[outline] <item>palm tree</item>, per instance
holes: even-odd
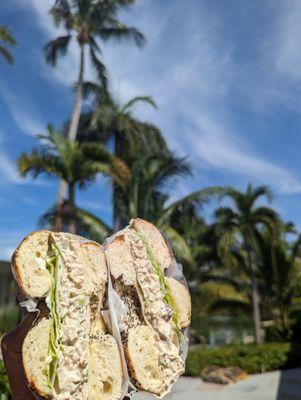
[[[191,168],[187,160],[176,156],[167,148],[166,143],[154,140],[156,136],[156,132],[150,131],[147,136],[149,144],[137,136],[133,143],[129,143],[125,141],[123,149],[123,159],[126,163],[131,171],[132,175],[132,180],[125,190],[120,190],[117,197],[118,201],[118,208],[121,222],[124,226],[130,219],[138,216],[154,223],[167,234],[177,258],[188,263],[193,264],[192,248],[186,241],[183,232],[178,231],[179,224],[176,215],[187,209],[189,205],[195,205],[195,207],[205,202],[212,196],[218,192],[218,188],[208,188],[199,190],[188,195],[182,198],[172,202],[169,192],[170,187],[176,183],[178,178],[190,176],[191,172]],[[111,229],[106,233],[111,234],[114,229]],[[95,221],[95,227],[97,227],[97,221]],[[192,223],[193,219],[189,221]]]
[[[93,140],[97,139],[104,142],[113,137],[114,143],[114,152],[117,157],[124,158],[126,153],[133,151],[139,151],[135,146],[136,142],[140,143],[143,142],[145,146],[153,146],[154,143],[157,147],[167,148],[166,143],[162,136],[160,130],[153,125],[141,121],[135,117],[133,112],[134,108],[137,103],[144,103],[156,108],[156,104],[152,98],[148,96],[137,96],[122,104],[114,99],[109,93],[105,91],[101,83],[86,82],[84,86],[84,91],[86,96],[93,96],[92,112],[85,116],[85,120],[88,124],[84,125],[83,129],[86,133],[83,139],[87,139],[87,132],[92,133]],[[121,199],[120,187],[115,184],[113,186],[113,207],[114,231],[120,230],[124,223],[125,219],[122,220],[120,211]]]
[[[123,39],[134,40],[139,47],[145,43],[144,35],[135,28],[126,26],[118,20],[116,15],[119,9],[134,3],[134,0],[114,0],[102,1],[80,0],[56,0],[55,5],[51,8],[50,12],[56,25],[64,28],[66,32],[65,36],[60,36],[45,45],[46,61],[55,66],[59,55],[65,55],[72,39],[75,39],[79,47],[80,60],[78,76],[76,84],[76,97],[67,138],[72,141],[76,140],[77,129],[80,116],[83,93],[84,72],[86,52],[88,47],[90,59],[97,72],[100,80],[105,88],[107,84],[107,76],[105,67],[99,58],[101,51],[97,39],[105,41],[109,39]]]
[[[3,44],[6,44],[4,45],[0,45],[0,52],[4,58],[5,58],[8,63],[12,64],[14,60],[12,55],[8,48],[5,46],[6,45],[10,46],[12,46],[16,45],[16,40],[15,40],[9,27],[5,26],[0,26],[0,41],[5,43]]]
[[[258,254],[258,243],[260,236],[260,228],[265,227],[272,232],[277,231],[279,220],[278,214],[271,208],[264,206],[257,206],[258,200],[265,196],[271,202],[271,194],[269,188],[265,186],[261,186],[254,188],[250,183],[244,193],[232,188],[225,190],[225,196],[232,200],[233,206],[221,207],[216,210],[215,215],[217,221],[216,226],[216,231],[219,238],[219,251],[226,264],[229,262],[229,256],[231,256],[231,250],[236,246],[241,247],[245,255],[245,263],[250,280],[251,286],[252,309],[253,319],[254,339],[255,343],[259,343],[261,338],[260,328],[261,322],[261,316],[259,292],[257,274],[258,270],[257,266]]]
[[[145,41],[143,34],[135,28],[127,26],[119,21],[117,17],[117,13],[120,9],[133,4],[136,0],[112,0],[102,1],[80,0],[56,0],[55,5],[51,8],[50,12],[56,25],[64,28],[66,32],[65,34],[56,38],[45,45],[46,61],[55,66],[59,55],[65,55],[73,38],[79,46],[79,67],[78,76],[76,84],[76,92],[74,105],[68,131],[68,139],[74,141],[76,138],[82,105],[83,93],[84,71],[86,55],[86,49],[88,49],[90,59],[105,89],[107,86],[107,74],[105,66],[99,58],[101,51],[98,40],[106,41],[110,39],[121,40],[134,40],[137,46],[142,46]],[[66,192],[66,185],[61,180],[57,201],[57,209],[59,210]]]
[[[259,265],[259,275],[261,279],[261,283],[264,302],[270,314],[280,328],[283,336],[289,340],[291,335],[290,315],[294,304],[294,299],[300,296],[301,290],[301,263],[300,259],[301,251],[301,234],[298,234],[297,238],[293,241],[288,242],[283,234],[289,225],[283,225],[283,229],[280,231],[280,235],[276,238],[271,236],[270,231],[265,231],[260,242],[260,246],[262,257],[262,261]]]
[[[68,187],[68,197],[65,211],[69,216],[70,221],[69,232],[75,232],[75,222],[74,211],[76,210],[75,201],[76,187],[82,188],[86,186],[89,182],[93,181],[98,173],[103,173],[111,177],[120,185],[124,187],[130,182],[130,173],[124,162],[112,155],[100,144],[91,142],[87,143],[72,142],[55,131],[52,126],[48,126],[48,137],[42,136],[40,138],[47,141],[38,149],[34,149],[30,154],[22,154],[19,158],[18,162],[19,170],[22,176],[32,175],[35,178],[41,174],[58,177],[66,182]]]

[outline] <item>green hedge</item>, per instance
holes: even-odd
[[[2,361],[0,359],[0,400],[12,400],[9,383],[8,384],[8,379],[6,373],[5,368]]]
[[[301,344],[295,345],[291,343],[264,343],[257,345],[250,344],[234,345],[224,347],[208,349],[208,348],[200,347],[189,352],[187,360],[186,374],[192,376],[200,376],[200,373],[203,368],[214,365],[223,367],[234,366],[238,366],[248,373],[258,373],[280,369],[291,368],[296,367],[301,365]]]

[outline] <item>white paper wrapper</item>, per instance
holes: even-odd
[[[39,312],[39,309],[37,307],[38,302],[36,300],[32,299],[28,299],[24,301],[21,301],[19,304],[19,305],[27,310],[27,312]]]
[[[109,311],[107,315],[103,315],[106,323],[109,323],[111,332],[117,342],[119,349],[122,361],[123,373],[124,374],[123,381],[123,385],[121,399],[125,396],[129,396],[130,395],[137,390],[133,384],[131,383],[129,375],[125,358],[123,346],[121,338],[122,326],[122,321],[125,315],[126,308],[124,303],[118,294],[114,289],[112,283],[107,256],[106,258],[107,262],[108,278],[108,301]],[[118,236],[122,234],[123,230],[116,233],[110,237],[105,240],[104,247],[104,252],[106,255],[106,250],[108,245]]]
[[[112,328],[112,333],[118,343],[118,344],[122,358],[122,362],[125,369],[125,374],[123,395],[131,396],[135,390],[137,392],[143,392],[135,387],[131,382],[126,365],[124,351],[120,334],[124,329],[122,322],[125,315],[125,304],[116,292],[113,287],[110,274],[110,268],[108,262],[108,257],[106,256],[108,271],[108,289],[109,309]],[[169,268],[165,272],[165,276],[172,277],[184,285],[188,289],[187,283],[183,273],[182,265],[178,263],[173,256],[172,262]],[[188,354],[189,338],[189,326],[183,331],[183,335],[180,339],[180,356],[185,363]],[[111,236],[112,237],[107,238],[104,244],[104,250],[105,254],[110,243],[117,237],[123,234],[129,226]],[[161,232],[172,255],[173,253],[169,243],[165,234]],[[160,396],[153,395],[158,398],[160,398]],[[168,394],[168,391],[164,396]]]

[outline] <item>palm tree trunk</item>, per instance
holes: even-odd
[[[251,279],[251,290],[252,302],[253,320],[254,338],[254,342],[257,344],[261,342],[261,326],[260,328],[261,323],[261,319],[260,304],[258,286],[255,278],[253,276],[253,279]]]
[[[121,215],[120,204],[120,189],[114,181],[113,184],[113,222],[114,232],[119,231],[122,227]],[[115,132],[115,141],[114,148],[115,156],[122,158],[123,139],[121,133],[119,132]]]
[[[71,122],[69,128],[68,135],[68,139],[71,141],[75,141],[78,129],[79,121],[81,113],[83,94],[83,87],[84,65],[85,59],[84,46],[80,44],[80,66],[78,79],[77,84],[76,94],[74,106],[73,108]]]
[[[61,216],[62,207],[67,189],[67,184],[64,180],[60,180],[59,185],[59,189],[58,191],[56,203],[54,227],[53,228],[55,232],[60,232],[62,229],[62,214]]]
[[[250,274],[251,284],[251,290],[252,310],[253,328],[254,338],[254,342],[257,344],[261,342],[261,321],[260,300],[258,286],[255,274],[255,270],[252,258],[252,254],[251,249],[249,246],[247,250],[248,257],[248,261]]]
[[[83,94],[83,85],[84,69],[85,57],[84,46],[80,44],[80,65],[78,78],[77,83],[75,102],[73,108],[71,120],[68,132],[68,139],[75,142],[78,129],[79,121],[81,113]],[[56,206],[56,214],[54,226],[54,231],[59,231],[62,229],[61,210],[63,203],[67,190],[67,183],[61,180],[57,197]]]
[[[76,234],[76,226],[75,213],[74,215],[75,209],[75,188],[73,183],[70,183],[68,187],[69,194],[68,199],[68,208],[70,213],[68,225],[68,229],[67,230],[69,233]]]
[[[281,323],[283,332],[286,337],[287,340],[289,340],[291,336],[292,332],[291,330],[289,318],[289,309],[284,305],[280,305]]]

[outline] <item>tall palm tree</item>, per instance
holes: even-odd
[[[143,34],[134,27],[129,27],[118,20],[117,14],[120,9],[133,4],[136,0],[109,0],[103,1],[81,0],[56,0],[55,5],[51,8],[50,12],[56,25],[65,28],[65,34],[56,38],[45,45],[46,61],[55,66],[58,58],[58,57],[66,54],[71,40],[75,40],[79,48],[79,67],[78,76],[76,84],[76,92],[74,105],[68,131],[68,139],[74,141],[76,138],[82,105],[83,93],[84,72],[86,55],[86,50],[89,50],[89,57],[102,83],[103,87],[107,88],[107,74],[106,69],[99,57],[101,53],[100,45],[98,40],[106,41],[110,39],[121,40],[133,40],[138,46],[142,46],[145,41]],[[61,180],[57,202],[57,208],[59,209],[66,192],[66,185]]]
[[[299,234],[295,240],[288,242],[282,233],[289,227],[285,224],[278,237],[272,237],[269,231],[264,232],[260,246],[262,257],[262,261],[259,265],[259,275],[261,279],[262,290],[264,301],[269,313],[281,329],[282,335],[289,340],[291,333],[290,314],[293,308],[294,298],[300,297],[301,291],[301,234]]]
[[[244,251],[246,256],[245,260],[247,269],[251,284],[252,311],[253,317],[254,339],[255,343],[259,343],[261,339],[261,316],[259,290],[258,286],[257,271],[258,241],[260,237],[260,228],[265,227],[272,232],[276,232],[279,224],[279,218],[277,213],[271,208],[264,206],[257,206],[258,200],[265,196],[271,202],[271,194],[269,188],[265,186],[261,186],[254,188],[250,183],[245,192],[241,192],[235,189],[230,188],[225,191],[225,196],[232,200],[233,204],[232,206],[221,207],[216,210],[215,215],[217,221],[216,226],[217,234],[219,238],[219,251],[226,264],[229,260],[228,256],[231,254],[231,249],[238,244]]]
[[[139,46],[143,45],[145,41],[143,34],[135,28],[126,26],[117,19],[117,13],[119,9],[134,3],[134,0],[114,0],[102,1],[80,0],[56,0],[55,5],[51,8],[50,12],[56,25],[65,28],[66,34],[58,37],[45,45],[46,61],[55,66],[59,55],[65,55],[72,39],[75,39],[78,45],[80,58],[78,76],[76,84],[76,96],[68,134],[68,139],[72,141],[76,139],[78,124],[80,116],[83,93],[84,72],[86,53],[86,48],[88,48],[90,59],[97,72],[105,88],[107,84],[107,79],[106,68],[99,58],[101,51],[98,41],[98,39],[105,41],[109,39],[122,39],[133,40]]]
[[[19,170],[22,176],[26,176],[30,174],[35,178],[41,174],[58,177],[66,182],[68,187],[67,211],[71,215],[70,220],[69,231],[74,233],[76,227],[73,215],[75,208],[75,198],[76,188],[84,188],[89,182],[93,181],[98,173],[103,173],[111,177],[120,185],[124,187],[130,182],[130,173],[124,162],[112,155],[100,144],[91,142],[87,143],[72,142],[55,131],[52,126],[48,126],[48,137],[40,137],[47,142],[38,149],[34,149],[30,154],[22,154],[19,158],[18,162]]]
[[[152,98],[148,96],[137,96],[132,98],[124,104],[117,101],[104,89],[101,83],[86,82],[84,86],[84,91],[86,96],[92,96],[92,110],[88,119],[89,124],[88,131],[91,130],[93,138],[103,141],[113,138],[114,144],[114,152],[117,157],[124,158],[126,152],[135,151],[139,151],[135,146],[136,142],[140,143],[143,142],[145,146],[152,146],[153,142],[157,146],[167,147],[160,130],[153,125],[143,122],[136,118],[133,111],[135,106],[139,103],[143,103],[156,108],[156,104]],[[113,209],[114,231],[120,230],[123,224],[120,212],[121,200],[120,187],[113,184]],[[87,131],[87,126],[83,129]]]
[[[7,47],[8,46],[12,46],[16,45],[16,40],[15,40],[11,31],[9,27],[5,26],[0,26],[0,42],[2,42],[6,45],[1,44],[0,47],[0,54],[5,58],[8,63],[12,64],[14,60],[14,59],[10,51]]]

